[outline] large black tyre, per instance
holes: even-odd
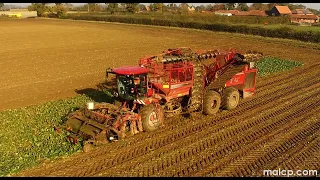
[[[221,98],[219,93],[215,91],[211,90],[210,90],[205,93],[203,104],[203,110],[204,114],[211,115],[212,115],[216,114],[219,110],[221,102]]]
[[[238,90],[232,87],[227,87],[229,88],[226,88],[222,95],[222,102],[221,107],[224,109],[229,110],[233,109],[237,107],[240,101],[240,94]]]
[[[155,105],[151,104],[150,104],[143,107],[142,108],[140,112],[143,129],[145,131],[150,132],[148,131],[153,131],[157,129],[163,124],[164,118],[164,112],[163,108],[159,105],[158,106],[158,112],[157,114],[157,109]]]

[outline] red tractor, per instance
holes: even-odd
[[[143,131],[151,131],[155,130],[164,124],[165,117],[169,117],[177,114],[199,112],[209,115],[214,115],[221,109],[233,109],[237,107],[241,98],[245,98],[254,95],[255,89],[257,70],[252,62],[248,62],[262,57],[262,53],[250,53],[242,55],[233,51],[223,53],[215,50],[210,50],[193,52],[190,48],[177,48],[165,50],[162,54],[140,58],[138,66],[133,66],[107,69],[106,74],[107,78],[111,74],[115,75],[115,79],[117,84],[114,94],[122,103],[120,107],[107,103],[88,103],[87,107],[84,107],[69,115],[69,118],[64,127],[71,132],[70,140],[77,142],[79,138],[86,140],[86,147],[91,144],[95,145],[103,142],[118,140],[126,136],[128,131],[134,134]]]

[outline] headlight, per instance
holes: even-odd
[[[91,102],[87,103],[87,109],[91,110],[94,109],[94,102]]]
[[[255,66],[255,62],[250,62],[250,69],[254,68]]]

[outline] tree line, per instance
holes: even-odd
[[[178,5],[174,3],[170,3],[166,5],[163,3],[152,3],[148,6],[138,3],[88,3],[84,5],[80,6],[74,6],[69,3],[55,3],[55,6],[46,6],[50,3],[33,3],[27,8],[31,11],[37,11],[38,16],[44,16],[49,13],[56,13],[60,17],[64,15],[69,11],[85,11],[90,13],[93,12],[104,12],[112,14],[127,13],[132,13],[144,12],[148,11],[152,13],[161,13],[184,14],[190,14],[189,8],[194,8],[194,12],[211,11],[211,12],[219,10],[237,10],[241,11],[258,10],[262,10],[266,11],[277,5],[284,6],[288,6],[290,10],[299,9],[307,9],[316,14],[320,15],[320,10],[309,8],[301,4],[281,3],[270,3],[266,4],[260,3],[252,3],[249,7],[247,3],[218,3],[205,5],[195,6],[191,6],[186,3],[182,3]],[[0,5],[1,8],[1,2]]]
[[[29,11],[37,11],[37,16],[39,17],[43,17],[49,14],[52,14],[54,13],[58,16],[56,17],[61,17],[66,15],[68,10],[67,8],[69,3],[55,3],[54,2],[55,6],[47,6],[48,3],[32,3],[28,8]]]

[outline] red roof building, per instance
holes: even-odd
[[[271,16],[277,16],[290,15],[292,13],[290,9],[289,10],[288,6],[274,6],[269,12],[268,10],[268,15]]]
[[[215,11],[215,13],[232,13],[230,14],[234,15],[238,13],[240,12],[237,10],[217,10],[219,11]]]
[[[313,14],[313,15],[296,14],[295,14],[293,14],[289,17],[291,18],[291,22],[294,23],[311,23],[311,24],[319,22],[319,18],[318,16]]]
[[[309,15],[313,15],[315,14],[310,11],[306,9],[296,9],[292,11],[292,14]]]
[[[234,15],[239,16],[265,16],[263,17],[268,16],[265,11],[257,10],[251,10],[249,11],[241,11],[238,13]]]

